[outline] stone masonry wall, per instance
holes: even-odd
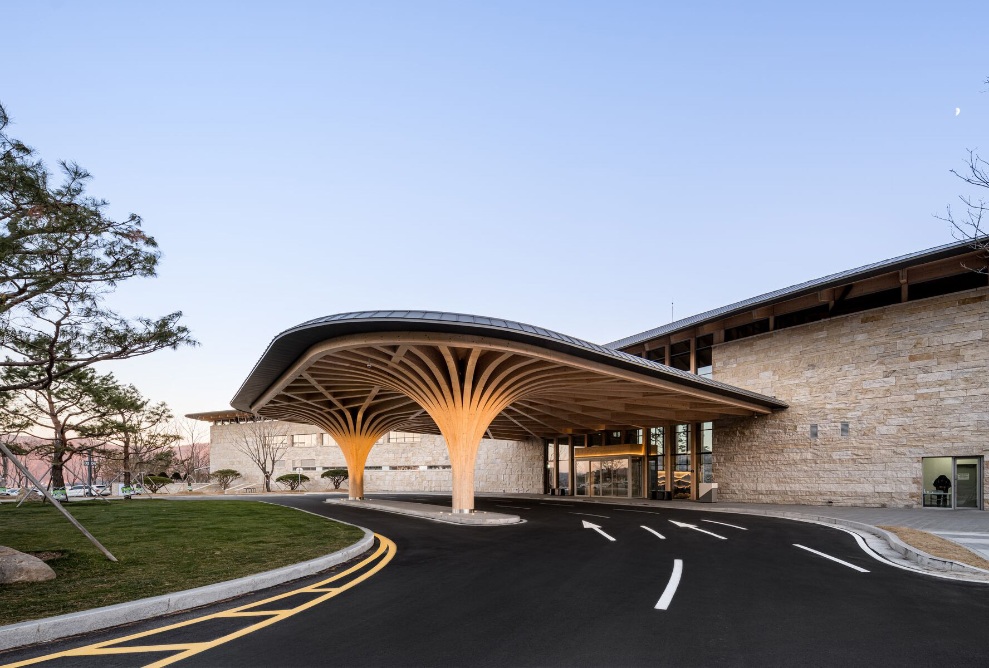
[[[713,379],[785,400],[791,408],[767,417],[718,421],[714,431],[714,468],[721,501],[908,507],[920,507],[922,490],[921,458],[929,456],[989,456],[989,287],[890,306],[717,345],[714,350]],[[849,422],[849,436],[840,437],[840,422]],[[810,424],[818,424],[818,438],[810,438]]]
[[[387,436],[374,446],[368,457],[367,467],[383,467],[365,471],[365,492],[396,491],[449,492],[452,488],[452,474],[449,468],[450,464],[445,442],[441,436],[423,435],[418,443],[391,443]],[[480,445],[475,472],[475,489],[479,492],[512,493],[538,493],[542,491],[542,445],[536,441],[512,441],[483,439]],[[311,491],[333,490],[330,482],[319,477],[323,470],[347,467],[342,453],[330,437],[314,426],[279,421],[276,426],[288,436],[299,434],[322,434],[322,444],[312,447],[289,446],[284,455],[276,464],[273,477],[294,472],[296,467],[316,467],[303,473],[312,480],[305,487]],[[259,470],[249,457],[236,449],[247,429],[242,423],[211,426],[211,471],[230,467],[240,472],[244,477],[236,481],[235,486],[262,486],[263,479]],[[273,485],[273,489],[281,489],[281,485]]]

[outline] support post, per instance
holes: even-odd
[[[41,485],[41,484],[20,461],[16,459],[4,443],[0,442],[0,449],[7,457],[11,459],[14,463],[36,488],[40,490],[44,495],[53,505],[57,509],[95,546],[112,562],[118,561],[103,545],[70,514],[63,507],[51,494],[49,490]]]
[[[364,471],[367,458],[373,446],[383,434],[345,434],[330,432],[344,456],[347,463],[348,473],[348,496],[350,500],[362,500],[364,496]]]

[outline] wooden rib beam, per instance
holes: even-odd
[[[264,415],[308,421],[321,427],[337,441],[347,460],[352,499],[363,495],[363,471],[370,449],[386,432],[397,429],[444,435],[453,473],[453,510],[472,511],[474,472],[478,447],[483,437],[521,439],[597,429],[604,425],[619,427],[654,426],[679,421],[702,421],[723,416],[764,414],[771,411],[759,403],[583,359],[526,344],[474,336],[408,332],[349,335],[313,346],[255,404],[253,409]]]

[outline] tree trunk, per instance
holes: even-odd
[[[65,487],[64,472],[64,460],[66,452],[62,435],[58,434],[53,443],[53,447],[51,473],[51,484],[52,488]]]
[[[129,434],[125,434],[124,437],[122,447],[122,461],[124,477],[123,482],[124,486],[130,486],[131,482],[130,461]]]

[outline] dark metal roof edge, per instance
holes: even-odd
[[[623,368],[733,398],[748,400],[774,410],[789,407],[783,401],[686,372],[649,360],[542,328],[498,318],[432,311],[368,311],[337,314],[304,322],[275,336],[231,401],[231,405],[238,410],[249,412],[252,404],[261,396],[310,348],[320,342],[346,334],[387,331],[434,331],[438,333],[474,334],[533,344],[593,361],[615,364]],[[401,315],[411,313],[422,314],[416,317]]]
[[[899,270],[918,263],[935,261],[974,251],[971,241],[966,240],[912,253],[832,274],[717,308],[605,344],[607,348],[622,349],[658,337],[734,315],[744,311],[776,303],[853,281]]]

